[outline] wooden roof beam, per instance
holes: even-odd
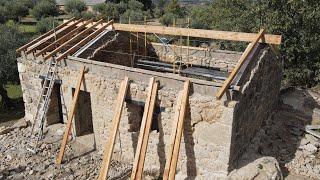
[[[104,21],[102,19],[96,22],[91,26],[80,33],[69,40],[54,50],[49,54],[44,57],[44,60],[47,60],[48,59],[60,51],[68,45],[80,39],[84,35],[91,31],[92,29]]]
[[[55,36],[57,37],[64,32],[66,32],[70,30],[72,28],[76,27],[76,24],[78,24],[82,22],[83,20],[84,19],[80,19],[78,20],[72,24],[70,25],[68,25],[55,32],[41,40],[27,49],[26,54],[30,53],[36,50],[42,45],[44,44],[42,43],[48,43],[48,41],[50,41],[55,38]]]
[[[18,53],[25,50],[29,47],[38,42],[44,38],[51,34],[55,31],[57,31],[62,28],[69,24],[71,22],[75,20],[75,18],[72,18],[70,19],[66,22],[58,26],[54,29],[51,30],[47,32],[30,42],[17,49],[16,52],[18,52]]]
[[[69,55],[69,54],[73,53],[79,49],[87,43],[92,39],[94,38],[100,33],[104,30],[105,30],[106,27],[110,26],[113,22],[113,20],[110,21],[102,26],[102,27],[95,31],[85,38],[79,42],[71,48],[69,49],[58,57],[57,59],[56,57],[56,61],[59,61],[63,59]]]
[[[226,91],[229,87],[232,82],[232,81],[240,69],[243,64],[254,48],[259,41],[260,40],[262,39],[263,42],[264,37],[265,29],[261,29],[260,31],[253,42],[249,44],[244,52],[241,57],[237,64],[228,77],[224,82],[222,87],[219,90],[216,95],[217,100],[218,99],[222,99],[221,98]]]
[[[137,32],[162,34],[180,36],[180,35],[185,36],[203,38],[213,39],[220,40],[241,41],[248,42],[252,42],[256,39],[256,34],[254,33],[245,33],[239,32],[221,31],[211,30],[180,28],[176,27],[154,26],[146,25],[124,24],[114,23],[113,25],[114,29],[120,31]],[[281,42],[281,35],[275,35],[265,34],[265,43],[279,45]],[[261,39],[259,42],[263,42]]]
[[[45,53],[51,49],[56,45],[62,44],[63,43],[67,41],[65,40],[68,40],[73,35],[79,31],[85,28],[85,26],[91,23],[92,23],[93,19],[91,19],[89,20],[84,22],[79,26],[75,29],[65,35],[54,42],[50,44],[35,54],[36,57],[40,56],[40,55]]]

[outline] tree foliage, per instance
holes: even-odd
[[[5,89],[5,85],[9,82],[15,83],[19,82],[19,78],[18,73],[16,59],[16,54],[15,50],[26,42],[27,40],[23,34],[21,34],[16,26],[11,27],[11,26],[4,25],[0,25],[0,95],[2,98],[2,103],[1,105],[3,109],[8,108],[12,105],[8,96]]]
[[[285,78],[289,84],[294,85],[312,86],[316,84],[320,83],[320,30],[320,25],[319,21],[320,17],[320,1],[316,0],[277,0],[261,1],[251,0],[243,1],[237,0],[233,1],[219,0],[214,0],[209,8],[201,9],[191,9],[189,16],[192,16],[191,26],[197,28],[218,29],[232,31],[253,32],[257,33],[259,29],[265,27],[268,33],[282,34],[282,43],[280,47],[281,53],[285,60]],[[233,44],[229,44],[231,48],[237,48]]]
[[[37,32],[42,33],[44,33],[58,26],[58,21],[57,21],[52,17],[45,17],[47,18],[43,18],[37,22],[36,27]]]
[[[97,12],[99,17],[106,19],[110,18],[111,19],[118,20],[119,18],[119,14],[117,4],[110,2],[106,2],[108,3],[103,3],[95,5],[93,8],[94,11]]]
[[[58,15],[58,10],[57,5],[55,1],[56,0],[40,0],[34,7],[31,12],[31,13],[37,20],[41,20],[39,19],[47,17],[51,16],[55,16]]]
[[[84,11],[86,10],[86,5],[84,1],[80,0],[68,0],[65,5],[65,9],[68,13],[73,14],[79,14]]]

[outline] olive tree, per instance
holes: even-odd
[[[18,83],[19,79],[16,59],[17,55],[15,51],[18,47],[24,44],[27,40],[23,34],[19,32],[18,28],[15,26],[0,25],[0,96],[2,97],[1,106],[2,109],[7,109],[13,107],[12,100],[8,97],[7,92],[5,87],[8,82],[14,83]]]

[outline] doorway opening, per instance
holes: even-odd
[[[61,93],[61,84],[55,83],[53,86],[53,88],[51,94],[49,108],[48,110],[46,120],[47,118],[47,125],[57,124],[59,123],[63,124],[63,114],[62,110]]]
[[[80,90],[77,103],[77,109],[74,116],[75,124],[75,130],[76,136],[82,136],[94,133],[93,128],[92,112],[91,103],[91,97],[89,92],[83,91]],[[74,90],[73,88],[73,92],[74,94]]]

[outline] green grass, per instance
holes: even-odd
[[[16,120],[22,118],[24,115],[24,106],[22,96],[22,92],[21,87],[20,85],[16,85],[10,84],[6,86],[7,92],[8,90],[8,95],[12,100],[15,106],[15,108],[4,111],[5,110],[0,109],[0,127],[1,125],[1,124],[4,125],[3,123],[7,123],[7,122]],[[1,96],[0,98],[0,103],[1,101]]]
[[[7,86],[8,96],[13,99],[21,98],[22,96],[22,92],[21,85],[9,85]]]
[[[37,33],[36,28],[36,26],[34,25],[20,24],[19,27],[19,29],[21,32],[30,34],[35,33],[33,34]]]
[[[37,34],[38,33],[36,29],[36,25],[26,24],[19,23],[18,25],[19,31],[26,35],[26,36],[31,37]],[[6,22],[6,25],[10,26],[14,26],[15,24],[16,23],[12,20],[10,20]]]

